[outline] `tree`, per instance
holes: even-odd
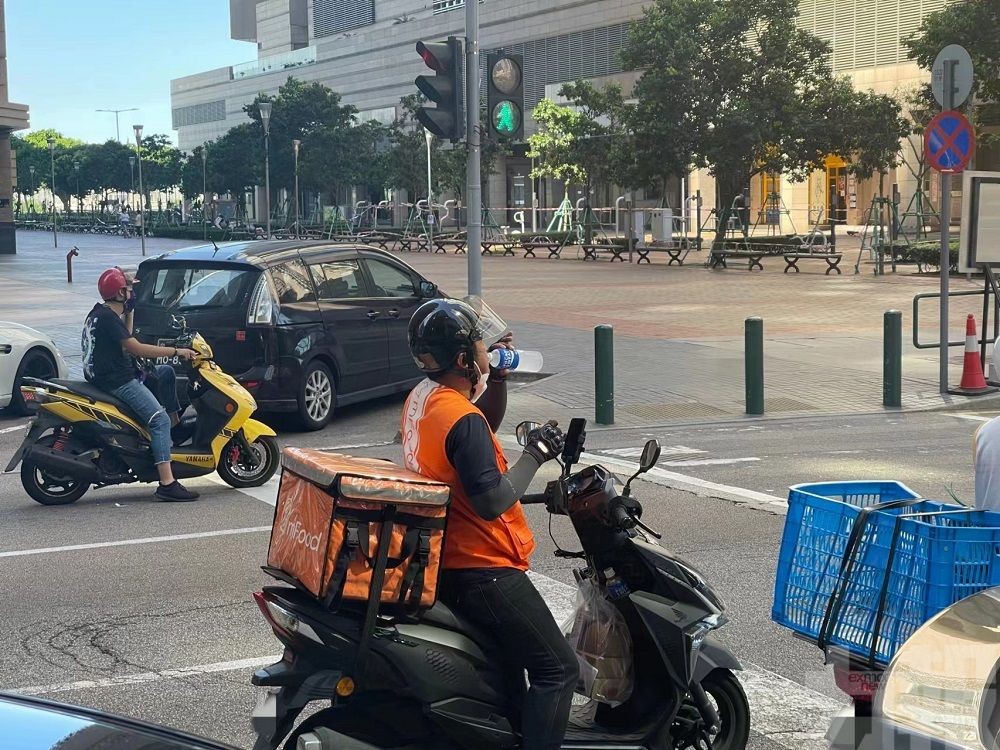
[[[208,144],[208,190],[217,193],[228,193],[235,196],[239,196],[263,180],[263,145],[260,138],[259,127],[249,123],[244,123],[231,129],[218,139]]]
[[[857,118],[845,118],[844,124],[831,128],[845,110],[859,113],[863,98],[846,84],[837,84],[828,62],[830,47],[826,42],[797,26],[798,0],[657,0],[646,9],[643,20],[633,26],[621,55],[626,69],[643,71],[633,94],[640,100],[633,123],[638,163],[655,163],[666,143],[678,158],[690,152],[693,167],[707,167],[715,179],[721,215],[715,244],[721,243],[734,199],[748,186],[752,177],[763,172],[782,173],[801,180],[830,153],[851,157],[863,140]],[[865,101],[889,108],[886,98],[871,94]]]
[[[253,102],[244,107],[244,111],[253,122],[253,128],[259,144],[260,159],[263,163],[263,133],[258,104],[267,101],[273,103],[269,128],[270,136],[270,169],[272,190],[278,187],[292,188],[294,183],[294,153],[292,141],[298,139],[304,142],[323,130],[330,131],[323,137],[330,139],[333,131],[354,127],[357,109],[350,105],[344,105],[340,95],[322,84],[314,82],[305,82],[290,77],[279,89],[277,96],[259,94]],[[320,156],[320,151],[311,150],[307,159]],[[300,158],[300,175],[306,166]]]
[[[561,181],[564,185],[589,183],[590,175],[581,157],[579,141],[596,131],[596,124],[579,111],[570,107],[560,105],[549,99],[542,99],[531,113],[538,128],[528,139],[528,157],[535,160],[535,167],[531,174],[532,179],[551,178]]]
[[[174,147],[167,136],[155,134],[142,139],[143,183],[146,206],[151,209],[149,193],[153,190],[166,190],[175,186],[181,182],[182,162],[182,153]]]
[[[985,129],[1000,122],[1000,4],[995,0],[967,0],[959,3],[949,3],[943,9],[925,16],[916,33],[903,43],[909,54],[925,69],[930,70],[937,55],[948,43],[961,43],[970,53],[975,73],[971,100],[979,104],[968,112],[976,126],[978,138],[997,137]],[[930,85],[921,88],[919,98],[926,108],[935,112],[939,109],[930,92]]]

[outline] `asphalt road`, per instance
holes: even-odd
[[[159,504],[147,487],[112,488],[90,493],[73,506],[52,508],[36,505],[22,492],[17,475],[0,475],[0,590],[6,598],[5,628],[0,633],[0,687],[131,715],[247,747],[253,742],[248,719],[257,694],[247,681],[253,668],[278,653],[277,644],[252,602],[251,593],[269,580],[259,570],[266,552],[274,486],[246,495],[207,479],[196,481],[204,498],[194,505]],[[961,497],[972,498],[971,435],[977,424],[966,415],[889,415],[726,422],[639,430],[591,429],[587,450],[625,468],[647,437],[655,436],[663,443],[662,476],[635,487],[646,509],[644,520],[664,534],[663,543],[700,567],[728,601],[731,620],[722,635],[748,667],[748,685],[754,712],[753,748],[818,748],[829,716],[841,699],[816,649],[769,622],[775,562],[783,521],[779,507],[762,510],[740,501],[738,492],[728,500],[711,497],[716,486],[783,497],[790,483],[855,478],[897,478],[931,497],[943,497],[948,485]],[[283,433],[283,443],[320,448],[351,446],[350,452],[394,458],[400,399],[391,399],[344,411],[335,424],[321,433]],[[572,578],[569,566],[553,557],[543,508],[528,509],[539,543],[533,568],[558,583],[544,582],[565,602]],[[5,461],[21,440],[20,420],[0,419],[0,457]],[[552,531],[562,546],[574,546],[567,520],[556,519]],[[676,489],[676,474],[701,483],[700,494]]]

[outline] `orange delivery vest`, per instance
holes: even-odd
[[[473,414],[485,419],[477,407],[463,394],[451,388],[427,379],[416,386],[407,399],[403,409],[401,430],[405,467],[429,478],[449,485],[453,489],[442,563],[443,569],[494,568],[512,568],[527,570],[535,542],[520,503],[516,503],[498,518],[490,521],[478,515],[469,501],[457,472],[446,455],[446,439],[453,426],[466,415]],[[500,473],[506,473],[508,465],[499,441],[491,432],[496,460]]]

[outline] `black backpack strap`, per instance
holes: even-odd
[[[417,548],[401,584],[398,602],[409,610],[414,611],[419,608],[424,588],[427,567],[429,563],[431,548],[431,531],[427,529],[419,529],[417,536]]]
[[[357,652],[356,681],[364,681],[367,660],[371,645],[371,640],[374,635],[374,628],[381,603],[381,595],[384,582],[388,556],[388,549],[391,541],[393,526],[395,521],[396,507],[389,504],[386,508],[379,535],[378,546],[372,572],[369,596]]]
[[[367,525],[354,520],[348,519],[345,524],[344,540],[337,558],[336,564],[328,585],[327,593],[323,601],[324,606],[330,609],[335,609],[340,604],[351,560],[361,548],[363,538],[367,541]],[[361,534],[361,525],[365,526],[365,534]]]

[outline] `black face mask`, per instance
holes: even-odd
[[[136,297],[134,289],[128,289],[126,299],[123,304],[125,314],[133,311],[135,307]]]

